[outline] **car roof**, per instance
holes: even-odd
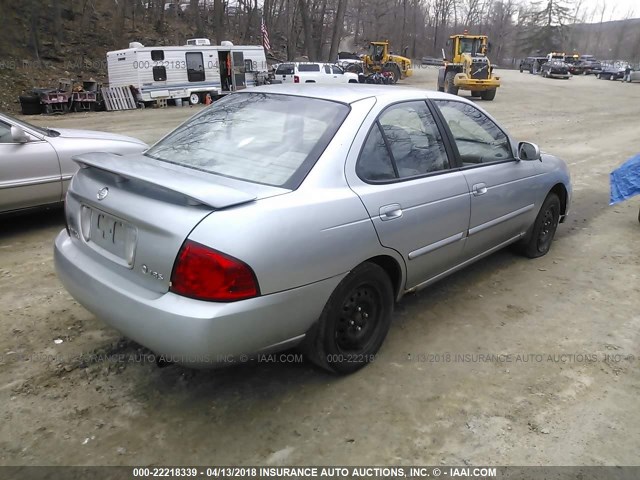
[[[433,99],[455,99],[459,101],[470,102],[464,98],[432,90],[418,88],[383,85],[359,84],[344,84],[340,85],[330,84],[276,84],[252,88],[242,91],[248,93],[265,93],[282,94],[335,101],[348,104],[372,97],[383,99],[390,102],[397,101],[428,98]]]

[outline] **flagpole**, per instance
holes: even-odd
[[[269,37],[266,25],[264,18],[264,14],[261,18],[261,24],[262,44],[265,51],[265,57],[271,51],[271,47],[269,39]]]

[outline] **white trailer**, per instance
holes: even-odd
[[[184,46],[168,46],[146,47],[136,42],[130,43],[130,48],[107,53],[107,61],[109,85],[113,87],[124,86],[134,86],[138,91],[140,101],[149,102],[159,99],[188,99],[192,104],[203,102],[208,93],[214,97],[257,85],[259,73],[266,72],[268,68],[263,46],[236,46],[229,42],[223,42],[218,46],[213,46],[203,39],[194,39]]]

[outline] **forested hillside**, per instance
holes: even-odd
[[[583,8],[581,1],[545,0],[538,2],[507,0],[187,0],[175,3],[155,0],[25,0],[17,3],[3,0],[0,36],[0,110],[14,110],[18,93],[31,87],[56,85],[59,77],[106,80],[105,52],[126,47],[132,40],[146,44],[183,44],[188,37],[206,37],[217,43],[224,40],[247,44],[261,44],[261,22],[263,18],[269,33],[273,60],[304,58],[312,60],[334,59],[338,50],[363,51],[370,40],[389,39],[395,52],[405,51],[413,58],[429,55],[438,56],[449,35],[466,30],[490,35],[492,59],[505,68],[516,63],[520,57],[533,53],[545,54],[551,49],[592,54],[604,59],[623,59],[640,62],[640,19],[606,22],[605,9],[589,11]]]

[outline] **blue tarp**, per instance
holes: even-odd
[[[610,174],[610,205],[618,203],[640,193],[640,153],[628,160]]]

